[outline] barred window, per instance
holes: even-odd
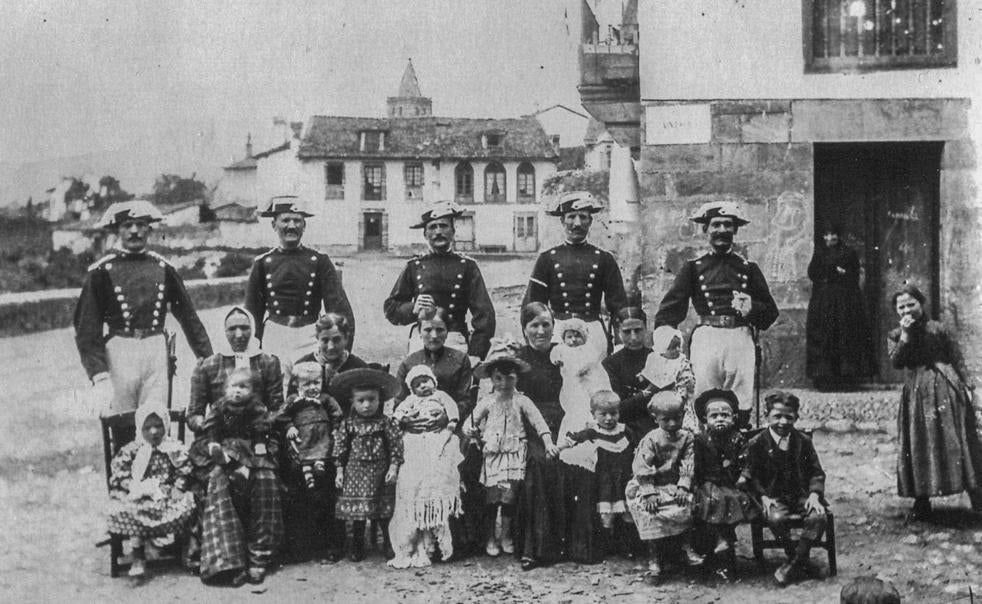
[[[385,170],[383,164],[374,164],[365,164],[363,168],[363,200],[385,200]]]
[[[953,67],[957,65],[955,0],[803,0],[805,72],[864,71],[897,68],[914,68]]]

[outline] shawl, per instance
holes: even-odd
[[[234,368],[236,369],[243,368],[250,369],[250,359],[261,354],[260,344],[254,335],[249,342],[245,351],[239,352],[233,351],[230,344],[226,339],[220,343],[218,351],[223,357],[234,358],[235,363]],[[232,314],[240,313],[245,315],[248,319],[253,334],[255,334],[255,319],[251,313],[243,306],[236,305],[232,307],[223,319],[223,325]]]
[[[136,432],[136,438],[145,440],[139,447],[134,457],[132,468],[132,478],[137,481],[142,481],[148,468],[153,452],[157,450],[167,455],[173,463],[183,450],[183,444],[169,437],[170,419],[169,412],[161,405],[145,404],[136,410],[135,414]],[[164,437],[160,445],[155,448],[143,438],[142,429],[147,419],[154,414],[162,420],[164,427]]]

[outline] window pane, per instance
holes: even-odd
[[[414,164],[405,164],[405,181],[407,187],[419,187],[423,186],[423,168],[422,164],[414,163]]]
[[[328,163],[326,166],[326,180],[328,185],[343,185],[344,171],[344,167],[342,163]]]
[[[460,163],[455,170],[456,197],[463,201],[470,201],[473,197],[473,169],[469,163]]]
[[[367,200],[380,200],[384,199],[384,166],[380,165],[366,165],[364,168],[364,194],[363,198]]]

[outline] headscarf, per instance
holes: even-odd
[[[239,352],[233,351],[227,337],[221,341],[218,352],[224,357],[233,358],[235,362],[235,368],[250,368],[250,359],[263,353],[262,352],[259,341],[254,337],[256,326],[254,317],[245,307],[237,305],[231,308],[224,318],[222,324],[224,333],[224,326],[230,316],[234,314],[243,314],[247,317],[251,327],[253,335],[248,344],[245,351]]]
[[[573,317],[575,318],[568,319],[563,322],[561,326],[562,332],[560,335],[561,337],[565,336],[565,332],[570,331],[575,331],[581,335],[584,340],[588,340],[590,330],[586,323],[581,319]]]
[[[657,388],[662,389],[673,386],[683,363],[681,352],[676,359],[667,358],[661,355],[668,350],[673,340],[678,337],[681,343],[681,332],[677,329],[667,325],[662,325],[654,330],[652,337],[652,345],[653,351],[648,355],[645,365],[640,374]]]
[[[183,451],[182,445],[177,441],[169,438],[170,422],[170,414],[162,404],[147,403],[137,408],[134,418],[136,427],[136,439],[143,441],[137,451],[133,461],[132,470],[132,480],[140,481],[144,480],[154,448],[143,436],[143,427],[146,421],[150,416],[155,415],[161,419],[164,427],[164,436],[160,444],[156,449],[168,455],[172,461]]]

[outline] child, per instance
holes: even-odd
[[[702,393],[695,401],[694,407],[701,423],[706,424],[706,431],[695,436],[694,505],[694,517],[704,523],[715,542],[714,553],[718,561],[716,572],[723,580],[730,580],[735,560],[734,546],[736,539],[735,527],[738,523],[752,521],[758,513],[750,497],[737,487],[741,474],[743,461],[740,457],[746,444],[746,439],[735,427],[735,419],[739,407],[737,397],[732,391],[712,389]]]
[[[352,520],[352,541],[348,559],[358,562],[365,559],[364,539],[367,520],[375,520],[381,528],[387,557],[392,558],[388,526],[395,504],[395,487],[403,457],[403,440],[397,425],[383,414],[382,402],[395,396],[400,388],[398,380],[386,372],[370,368],[358,368],[336,374],[331,381],[331,390],[351,402],[349,414],[335,430],[333,456],[337,470],[336,487],[341,490],[336,509],[336,517],[340,520]]]
[[[395,557],[387,563],[394,568],[421,567],[430,566],[430,555],[434,549],[434,540],[439,546],[441,560],[448,561],[454,552],[449,523],[450,518],[461,514],[460,481],[458,466],[463,459],[458,438],[454,433],[459,419],[458,407],[451,397],[436,389],[436,379],[431,369],[423,364],[410,369],[405,380],[413,393],[401,402],[395,410],[394,418],[398,424],[402,419],[427,417],[438,421],[446,414],[448,426],[427,432],[405,432],[403,436],[405,460],[396,488],[395,508],[389,531]]]
[[[664,324],[653,331],[652,338],[652,353],[648,355],[645,365],[639,375],[645,384],[644,392],[651,395],[661,392],[674,392],[686,407],[685,421],[682,427],[694,434],[701,432],[701,427],[692,407],[692,397],[695,385],[695,378],[690,362],[681,350],[682,336],[680,331]]]
[[[255,378],[250,368],[237,368],[231,372],[226,383],[225,395],[209,411],[204,421],[201,432],[190,448],[191,461],[198,472],[203,471],[204,476],[216,464],[224,467],[232,484],[241,488],[249,478],[251,468],[260,466],[274,468],[275,451],[271,451],[269,438],[271,429],[268,413],[255,391]]]
[[[619,540],[615,540],[615,519],[620,518],[624,524],[634,524],[624,498],[625,489],[631,477],[635,441],[633,433],[620,422],[620,398],[613,391],[601,391],[592,395],[590,403],[593,420],[592,425],[578,432],[565,434],[564,450],[559,458],[581,460],[586,463],[576,464],[586,469],[593,477],[594,496],[588,499],[596,502],[595,509],[585,513],[575,513],[574,517],[580,520],[575,524],[589,524],[583,520],[591,517],[595,511],[599,515],[606,540],[606,547],[608,551],[618,542],[626,548],[626,553],[631,553],[630,540],[623,534]],[[580,454],[573,456],[565,455],[578,449]],[[570,540],[575,542],[575,534],[580,530],[576,530]],[[635,533],[632,525],[630,533]],[[576,545],[571,545],[571,549],[576,549]]]
[[[166,409],[148,403],[136,409],[135,420],[138,431],[134,441],[123,446],[113,458],[110,468],[110,504],[107,525],[110,533],[130,536],[132,548],[132,564],[128,574],[133,577],[145,576],[145,540],[152,537],[161,537],[185,531],[196,514],[193,495],[186,491],[190,467],[185,446],[167,435],[170,417]]]
[[[290,444],[291,459],[300,464],[307,489],[315,489],[318,477],[322,480],[327,475],[332,446],[332,422],[339,420],[342,415],[341,408],[334,399],[322,391],[322,368],[317,362],[304,362],[293,365],[291,382],[297,383],[298,394],[289,396],[282,414],[287,424],[286,436]]]
[[[602,358],[597,355],[594,347],[586,345],[589,337],[589,328],[582,320],[574,318],[563,322],[562,342],[554,347],[550,354],[550,360],[561,369],[563,381],[560,393],[560,402],[564,412],[559,434],[578,431],[590,421],[590,398],[595,392],[611,390],[609,378],[601,363]]]
[[[524,479],[527,449],[524,422],[528,421],[541,437],[547,452],[552,456],[558,452],[544,418],[531,400],[516,390],[518,372],[529,371],[529,365],[517,357],[513,345],[506,343],[496,343],[485,359],[473,372],[478,379],[491,378],[492,392],[477,402],[466,431],[467,435],[482,440],[483,463],[480,480],[486,488],[488,511],[486,516],[488,535],[486,554],[497,557],[502,551],[509,554],[515,552],[511,529],[519,483]],[[495,530],[499,509],[501,514],[501,535],[499,540]]]
[[[406,419],[419,419],[423,417],[439,418],[445,413],[448,421],[446,432],[451,435],[456,429],[459,422],[459,411],[456,402],[446,393],[437,389],[437,384],[435,375],[430,367],[423,365],[416,365],[410,369],[406,376],[405,381],[410,390],[411,394],[399,404],[393,414],[393,418],[399,423]]]
[[[826,525],[826,511],[823,503],[825,475],[811,440],[793,427],[799,416],[799,399],[794,395],[779,390],[765,396],[765,406],[769,427],[752,438],[746,448],[746,463],[741,477],[748,483],[751,493],[759,499],[765,522],[777,538],[785,542],[790,559],[776,570],[774,577],[779,585],[784,586],[797,578],[806,567],[812,543],[821,537]],[[790,514],[800,514],[804,519],[804,527],[797,545],[793,550],[787,521]]]
[[[692,549],[686,536],[692,522],[690,507],[690,492],[693,469],[693,434],[681,428],[686,410],[682,402],[672,391],[655,394],[647,408],[659,426],[642,438],[636,450],[633,465],[634,476],[628,484],[625,492],[628,507],[637,527],[640,538],[647,542],[650,556],[647,579],[654,583],[660,577],[663,565],[669,557],[684,552],[689,564],[697,567],[703,560]]]

